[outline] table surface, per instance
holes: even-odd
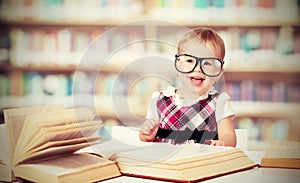
[[[259,168],[257,167],[252,169],[243,171],[222,176],[203,181],[201,182],[208,183],[214,183],[218,182],[225,183],[241,183],[239,182],[246,183],[261,183],[259,182],[268,183],[300,183],[300,169],[294,169],[272,168]],[[155,183],[153,182],[159,183],[166,182],[164,181],[154,180],[125,176],[121,176],[107,180],[101,182],[103,183],[128,183],[126,182],[135,183]],[[261,159],[265,152],[263,151],[244,151],[255,163],[260,164]]]

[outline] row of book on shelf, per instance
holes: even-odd
[[[299,153],[300,143],[288,141],[274,141],[260,162],[254,162],[245,152],[238,148],[197,144],[188,144],[176,145],[165,143],[140,142],[133,144],[125,143],[115,140],[100,141],[103,137],[94,134],[103,126],[102,121],[98,120],[92,111],[86,108],[73,108],[65,109],[62,105],[56,104],[55,105],[37,106],[4,110],[5,124],[0,125],[0,141],[1,145],[0,162],[0,180],[9,182],[19,180],[27,180],[35,182],[95,182],[123,175],[180,182],[190,182],[209,179],[254,168],[258,166],[263,167],[299,168]]]
[[[0,48],[3,53],[0,62],[10,60],[11,65],[20,67],[24,66],[33,65],[43,66],[52,65],[64,66],[72,64],[79,64],[85,59],[84,55],[89,59],[88,63],[90,67],[100,62],[109,61],[109,63],[116,63],[120,64],[132,61],[145,55],[155,56],[159,53],[168,57],[172,62],[176,51],[177,40],[185,33],[178,31],[175,27],[173,31],[168,30],[158,29],[157,37],[155,41],[146,41],[146,30],[142,27],[138,28],[135,26],[123,26],[123,29],[109,29],[109,27],[82,30],[74,28],[62,28],[42,29],[28,28],[24,29],[16,28],[12,29],[8,32],[3,32],[0,34],[1,38]],[[216,29],[225,41],[227,52],[225,59],[225,66],[235,67],[240,66],[248,67],[255,65],[263,66],[271,68],[276,66],[292,68],[299,65],[297,58],[299,57],[300,51],[300,34],[296,34],[293,27],[281,27],[280,30],[267,28],[256,28],[242,29],[236,28],[220,29]],[[107,54],[114,52],[113,56]],[[100,57],[102,55],[108,57],[106,58]]]
[[[134,16],[142,13],[143,9],[143,5],[141,0],[117,0],[113,1],[105,0],[92,0],[87,2],[82,0],[75,1],[65,0],[51,1],[53,0],[45,0],[39,1],[31,0],[9,1],[5,0],[1,2],[1,8],[2,12],[1,15],[2,19],[16,21],[25,20],[48,21],[88,21],[94,21],[112,18],[115,19],[119,19],[130,18]],[[13,11],[17,9],[19,11]],[[79,12],[85,12],[83,13],[77,13]],[[118,11],[118,14],[114,13]]]
[[[102,35],[105,30],[101,28],[85,30],[85,31],[76,30],[69,28],[64,28],[60,29],[43,29],[45,30],[35,29],[26,30],[18,29],[13,29],[9,32],[1,34],[6,43],[2,43],[2,49],[8,51],[6,60],[10,60],[12,66],[16,66],[39,65],[37,66],[49,65],[53,65],[53,64],[61,66],[79,64],[82,58],[83,54],[90,54],[96,58],[116,50],[122,48],[122,52],[137,53],[143,53],[145,44],[139,44],[138,46],[130,44],[133,40],[143,40],[143,34],[136,30],[132,31],[128,30],[115,31],[112,33]],[[103,62],[106,58],[102,58],[103,60],[96,60],[96,62]],[[93,60],[88,63],[93,65]]]
[[[113,1],[105,0],[92,0],[87,3],[83,0],[77,1],[62,1],[42,0],[44,1],[24,0],[16,1],[2,0],[1,6],[3,11],[2,18],[8,20],[22,20],[26,19],[48,21],[82,21],[86,20],[93,21],[107,19],[122,19],[144,14],[150,18],[165,18],[173,20],[192,21],[206,22],[211,21],[217,21],[236,22],[242,19],[247,22],[254,22],[259,20],[278,21],[295,21],[298,17],[298,5],[296,0],[289,0],[286,4],[280,1],[272,0],[267,1],[261,0],[250,0],[244,1],[234,0],[230,1],[226,0],[158,0],[151,1],[131,0],[117,0]],[[53,14],[53,10],[58,13]],[[118,15],[117,15],[113,12],[118,12]],[[77,13],[75,12],[85,12],[83,13]],[[222,17],[218,16],[222,13]],[[19,11],[12,11],[16,9]],[[163,12],[168,12],[167,14]],[[181,12],[180,14],[176,12]],[[196,14],[199,16],[194,16]]]
[[[124,96],[128,95],[143,98],[149,101],[153,92],[162,90],[171,84],[176,85],[176,79],[170,83],[162,78],[150,77],[144,77],[134,83],[130,81],[137,79],[135,75],[125,75],[119,76],[115,73],[102,74],[76,71],[76,78],[71,72],[69,75],[65,74],[46,74],[35,72],[29,72],[25,73],[19,72],[13,72],[5,75],[3,74],[0,75],[0,82],[1,86],[0,91],[0,96],[15,96],[38,95],[63,96],[69,96],[75,93],[81,93],[98,95],[103,96],[107,96],[114,94]],[[232,101],[256,101],[279,102],[289,102],[296,103],[300,102],[300,86],[296,83],[286,83],[279,81],[268,82],[264,81],[258,81],[245,80],[237,82],[231,81],[226,81],[225,90],[230,96]]]
[[[87,94],[91,94],[103,96],[108,96],[112,94],[121,95],[125,96],[129,94],[130,96],[143,97],[147,98],[152,95],[152,92],[161,90],[167,87],[170,83],[162,78],[154,77],[145,77],[133,83],[132,80],[136,80],[136,76],[132,75],[119,76],[116,74],[107,74],[89,73],[78,71],[75,73],[71,73],[70,75],[64,74],[43,74],[36,72],[12,72],[8,74],[0,74],[0,80],[1,86],[0,92],[0,96],[19,96],[34,95],[67,96],[78,93]]]
[[[244,80],[237,82],[230,81],[226,81],[226,90],[230,97],[232,101],[257,101],[278,102],[285,102],[300,103],[300,85],[295,83],[287,83],[279,81],[260,81]]]
[[[248,136],[248,140],[262,141],[279,140],[287,140],[291,138],[290,133],[290,129],[291,129],[289,121],[285,119],[273,119],[261,117],[257,118],[245,117],[241,117],[234,120],[234,123],[237,129],[246,129],[247,131]]]
[[[235,0],[230,1],[226,0],[190,0],[186,1],[180,0],[171,1],[161,0],[154,0],[156,1],[151,1],[149,9],[149,16],[156,18],[164,18],[172,20],[176,20],[186,22],[228,22],[226,23],[238,22],[242,20],[245,22],[270,21],[278,21],[282,22],[287,21],[297,21],[297,13],[299,10],[296,6],[297,6],[297,2],[293,0],[290,0],[288,5],[274,0],[267,1],[259,0],[252,1],[250,0],[243,1]],[[288,10],[293,11],[286,14],[281,11]],[[220,18],[220,14],[225,15]],[[249,17],[249,14],[254,15]],[[165,13],[167,10],[168,14]],[[176,12],[181,12],[180,14]]]

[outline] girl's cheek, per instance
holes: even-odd
[[[217,81],[217,78],[215,77],[208,77],[207,79],[210,86],[214,85]]]

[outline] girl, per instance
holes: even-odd
[[[159,92],[155,92],[150,103],[146,119],[139,132],[139,136],[142,141],[155,142],[167,142],[175,144],[180,143],[192,143],[190,142],[202,143],[220,146],[236,146],[236,136],[232,120],[234,115],[228,101],[230,97],[225,93],[219,93],[214,89],[213,85],[220,77],[224,73],[223,64],[224,64],[225,48],[224,43],[220,36],[213,30],[208,28],[198,28],[185,34],[179,42],[177,52],[175,56],[175,69],[177,70],[179,79],[182,84],[181,88],[168,87],[165,91]]]

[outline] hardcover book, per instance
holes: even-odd
[[[300,141],[272,141],[271,145],[267,148],[266,153],[263,157],[261,161],[261,165],[260,166],[264,167],[285,168],[293,168],[300,169]]]
[[[104,142],[100,142],[101,136],[94,135],[103,125],[101,121],[93,120],[93,114],[88,110],[84,108],[72,109],[65,109],[61,106],[40,106],[27,108],[11,109],[4,111],[5,119],[5,124],[1,124],[1,151],[0,158],[1,162],[0,167],[0,180],[9,182],[18,178],[35,182],[43,182],[47,183],[60,182],[95,182],[123,175],[178,182],[193,182],[212,178],[253,168],[257,166],[243,151],[237,148],[227,147],[213,146],[201,144],[186,144],[176,145],[165,143],[138,142],[134,144],[127,144],[114,139]]]
[[[93,116],[92,112],[84,108],[72,109],[65,109],[59,105],[51,105],[47,106],[43,106],[12,109],[4,110],[5,124],[1,124],[1,133],[0,176],[0,180],[10,182],[18,178],[36,182],[93,182],[109,178],[120,175],[118,168],[114,162],[91,154],[86,154],[74,153],[80,149],[95,144],[100,143],[100,136],[95,135],[98,130],[102,127],[102,122],[98,120],[93,120]]]
[[[237,148],[205,145],[203,144],[189,144],[175,145],[167,143],[141,142],[135,145],[122,143],[115,140],[92,146],[79,150],[80,153],[85,152],[99,155],[101,157],[111,160],[117,164],[122,175],[169,181],[176,182],[191,182],[204,180],[257,167],[257,164],[252,161],[243,151]]]

